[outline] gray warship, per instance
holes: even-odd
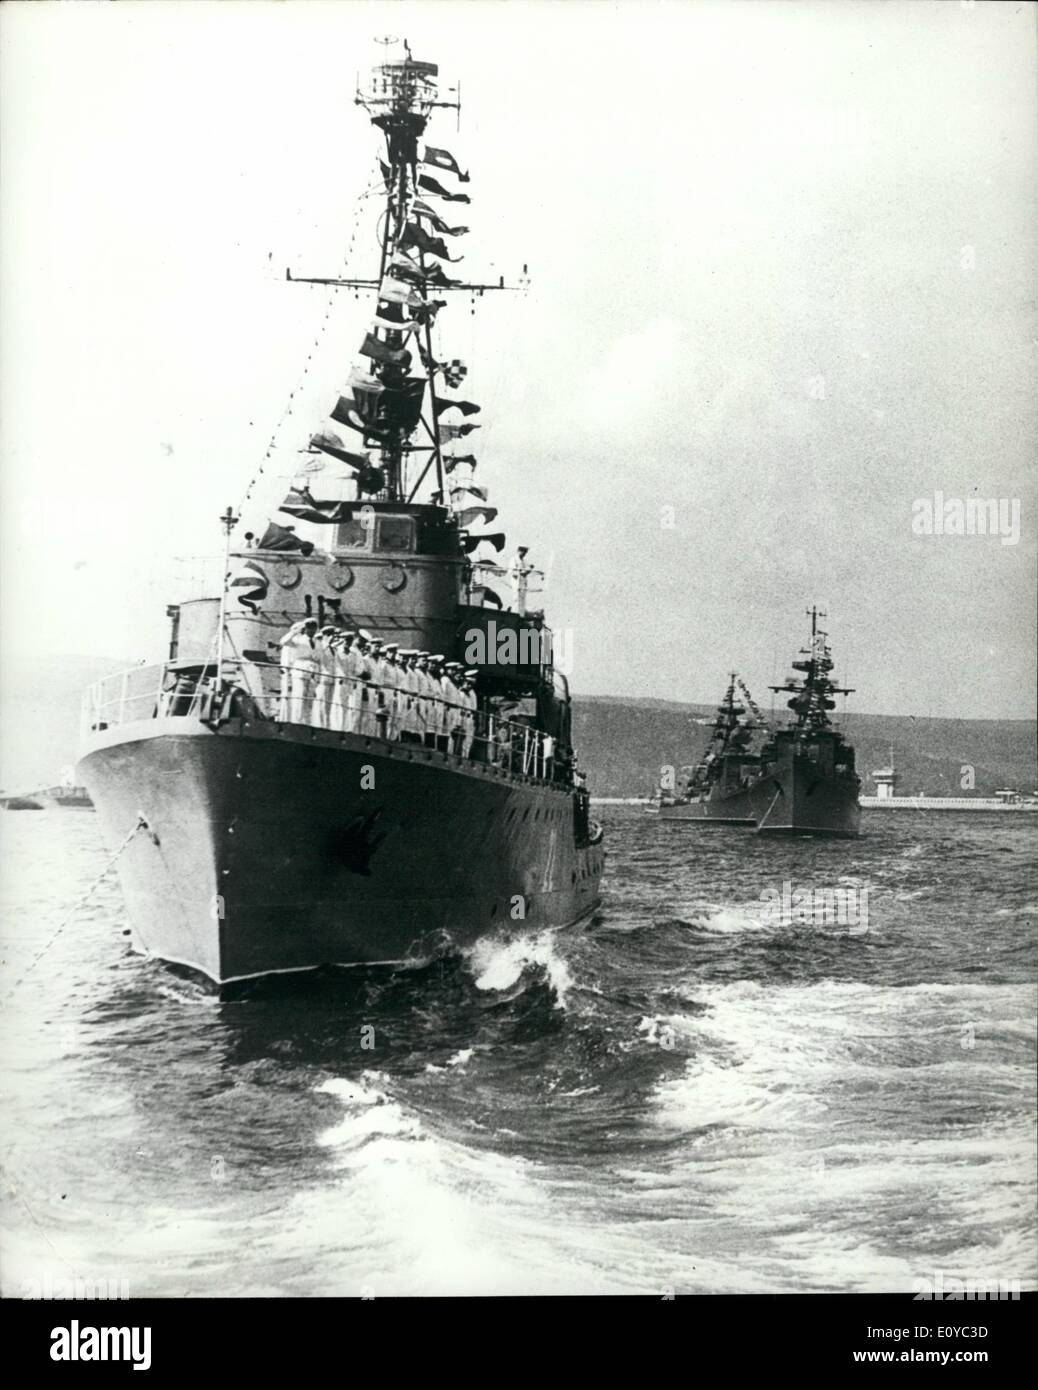
[[[661,794],[657,806],[661,820],[686,824],[748,826],[765,836],[806,835],[852,839],[860,834],[859,778],[856,771],[854,749],[841,732],[832,726],[833,695],[854,693],[832,680],[833,661],[826,634],[818,627],[818,618],[826,616],[813,607],[808,614],[811,619],[810,643],[791,664],[798,674],[771,690],[792,696],[786,703],[793,716],[785,727],[772,728],[754,703],[749,691],[733,672],[703,759],[693,768],[684,791],[676,796]],[[737,702],[737,684],[747,704]]]
[[[378,64],[356,99],[385,139],[376,275],[305,279],[369,296],[370,311],[358,357],[330,415],[348,436],[326,427],[299,441],[304,464],[263,531],[247,531],[230,507],[223,516],[226,564],[218,594],[169,605],[169,659],[109,677],[86,692],[78,775],[93,800],[117,867],[136,943],[145,953],[199,975],[226,995],[256,979],[325,968],[418,962],[486,936],[568,926],[589,917],[598,903],[604,851],[571,741],[571,704],[566,678],[553,664],[551,630],[529,603],[534,571],[522,546],[508,570],[499,561],[506,537],[483,529],[495,519],[467,448],[479,407],[455,395],[467,370],[459,359],[440,360],[438,318],[453,297],[507,287],[451,278],[448,242],[468,230],[448,223],[453,204],[469,202],[468,177],[448,151],[423,144],[435,108],[459,106],[440,86],[437,65],[416,60],[405,45],[403,55]],[[323,488],[324,469],[343,485]]]

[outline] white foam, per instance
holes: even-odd
[[[532,936],[522,936],[508,940],[490,937],[481,939],[464,954],[473,975],[475,985],[479,990],[499,992],[514,986],[528,967],[534,966],[543,970],[554,993],[556,1007],[564,1009],[566,996],[574,983],[568,964],[557,951],[555,933],[546,931]]]
[[[754,1265],[772,1289],[903,1289],[935,1269],[987,1278],[1033,1280],[1034,1137],[1032,1132],[1033,1080],[1021,1057],[1032,1045],[1034,989],[1020,985],[925,984],[897,989],[824,981],[809,986],[697,985],[685,990],[697,1012],[641,1020],[638,1031],[647,1038],[668,1024],[689,1056],[683,1075],[661,1078],[654,1090],[659,1127],[689,1134],[674,1173],[674,1203],[690,1190],[705,1207],[703,1221],[718,1228],[766,1230],[767,1240],[755,1244]],[[737,1252],[721,1274],[719,1288],[748,1288]],[[970,1048],[963,1043],[965,1020],[971,1021]],[[948,1233],[955,1232],[958,1248],[948,1254]],[[659,1188],[661,1175],[649,1173],[644,1181]]]
[[[739,905],[700,904],[693,908],[690,914],[698,930],[709,934],[729,935],[770,930],[770,924],[764,917],[765,907],[760,901]]]
[[[366,1071],[359,1082],[338,1078],[330,1078],[315,1088],[316,1092],[338,1096],[348,1109],[340,1123],[317,1135],[317,1143],[323,1147],[356,1148],[376,1136],[396,1136],[412,1140],[422,1138],[422,1127],[417,1118],[407,1114],[379,1085],[387,1079],[381,1073]]]
[[[320,1137],[323,1145],[337,1135],[340,1184],[300,1193],[295,1198],[277,1250],[280,1260],[291,1254],[292,1285],[284,1291],[383,1296],[445,1294],[515,1294],[625,1291],[629,1284],[608,1268],[582,1259],[583,1230],[560,1237],[556,1196],[550,1176],[539,1164],[520,1157],[471,1148],[435,1133],[391,1095],[392,1082],[379,1073],[365,1073],[360,1084],[337,1078],[323,1083],[317,1090],[340,1097],[348,1110],[344,1124]],[[398,1127],[361,1133],[358,1120],[394,1115]]]

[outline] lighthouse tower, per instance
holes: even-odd
[[[894,771],[893,760],[893,752],[891,747],[889,763],[887,767],[872,771],[871,775],[876,787],[876,795],[879,800],[887,800],[893,798],[895,794],[895,785],[899,775]]]

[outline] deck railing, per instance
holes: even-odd
[[[538,779],[561,780],[562,772],[554,739],[525,723],[504,719],[492,710],[476,709],[448,700],[363,680],[235,659],[223,661],[223,679],[218,681],[216,664],[172,662],[135,668],[101,679],[84,693],[81,736],[85,742],[98,732],[128,723],[187,715],[207,721],[241,717],[353,734],[442,751]]]

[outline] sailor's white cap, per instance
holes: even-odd
[[[475,678],[479,673],[477,669],[473,668],[469,669],[465,669],[463,673],[465,677],[470,678]]]

